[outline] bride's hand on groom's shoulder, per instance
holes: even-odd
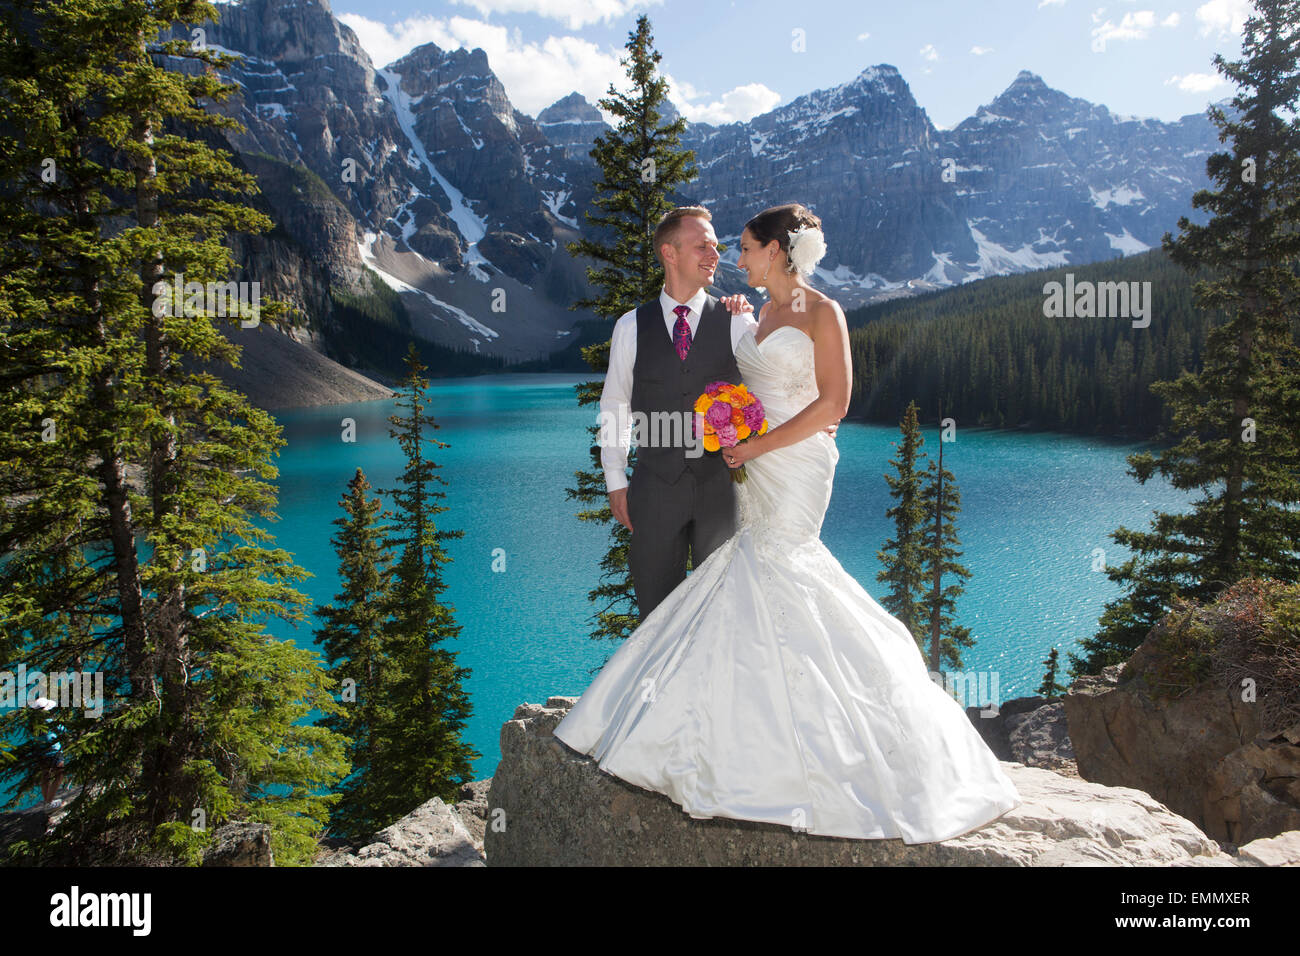
[[[743,312],[754,312],[753,306],[748,301],[745,295],[740,293],[721,297],[719,301],[733,314],[737,314]]]

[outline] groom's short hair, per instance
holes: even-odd
[[[689,217],[697,217],[711,222],[711,213],[705,208],[701,206],[680,206],[671,210],[662,217],[655,230],[653,238],[654,252],[661,265],[666,268],[660,249],[662,244],[675,241],[682,219]]]

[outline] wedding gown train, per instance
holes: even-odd
[[[848,574],[819,539],[839,455],[834,439],[823,432],[747,462],[748,481],[737,485],[739,528],[656,607],[618,649],[554,731],[555,737],[628,783],[665,794],[694,818],[722,817],[780,824],[831,837],[900,838],[908,844],[941,841],[982,826],[1022,803],[1015,788],[956,700],[932,681],[914,637]],[[817,396],[811,339],[799,329],[784,325],[759,343],[751,330],[738,344],[735,357],[748,388],[761,398],[772,428],[791,417]]]

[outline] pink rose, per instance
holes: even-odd
[[[705,413],[707,421],[716,429],[730,422],[731,418],[731,406],[727,403],[719,401],[713,403]]]

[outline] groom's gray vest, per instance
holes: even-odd
[[[636,314],[637,342],[629,409],[645,414],[649,435],[660,433],[662,442],[667,442],[673,430],[654,426],[654,412],[674,412],[682,414],[687,437],[693,418],[695,402],[709,384],[717,380],[739,385],[742,380],[736,363],[731,341],[732,314],[715,298],[707,295],[694,338],[685,360],[680,359],[667,329],[661,303],[657,298],[638,307]],[[729,469],[719,454],[704,452],[698,443],[699,457],[687,457],[687,439],[670,446],[639,445],[637,449],[637,468],[644,467],[667,483],[675,483],[685,469],[690,469],[698,480],[715,477]]]

